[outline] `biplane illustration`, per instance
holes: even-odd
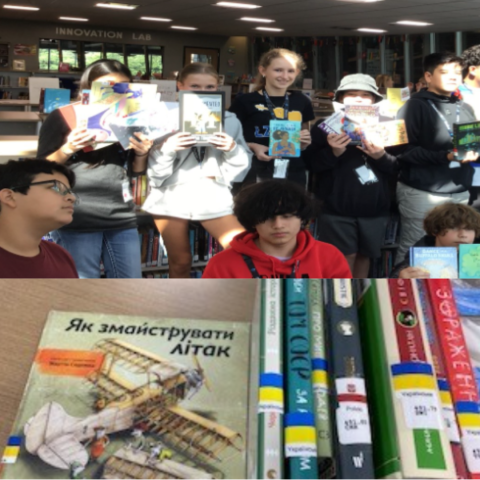
[[[26,450],[30,453],[36,455],[44,462],[58,469],[68,470],[73,463],[85,467],[89,461],[88,445],[95,437],[95,432],[102,428],[107,435],[133,429],[137,425],[141,424],[143,429],[177,452],[188,457],[194,465],[220,462],[244,450],[243,439],[239,433],[183,408],[178,404],[191,398],[204,387],[210,389],[205,373],[195,356],[195,367],[188,367],[161,357],[123,341],[112,339],[105,339],[96,343],[93,350],[103,355],[102,367],[88,376],[87,381],[93,390],[94,398],[92,409],[97,411],[84,418],[71,417],[58,402],[53,401],[44,405],[24,426]],[[164,471],[166,476],[146,477],[142,476],[117,478],[213,478],[205,472],[167,459],[146,465],[157,472]],[[141,464],[144,453],[122,449],[106,461],[105,468],[114,471],[119,462]]]

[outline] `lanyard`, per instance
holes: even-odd
[[[445,117],[438,109],[432,100],[428,100],[428,102],[443,122],[447,129],[451,138],[454,136],[453,131]],[[456,124],[460,123],[460,106],[458,103],[456,106]]]
[[[249,269],[252,274],[252,278],[261,278],[252,260],[248,255],[242,254],[242,256]],[[299,261],[298,261],[293,265],[292,270],[288,278],[297,278],[295,277],[297,266],[298,268]]]
[[[274,111],[276,107],[275,106],[271,100],[265,88],[263,90],[263,95],[268,108],[270,113],[273,120],[276,120],[277,118]],[[289,102],[289,97],[287,92],[285,96],[284,102],[282,107],[284,111],[284,120],[288,120]]]

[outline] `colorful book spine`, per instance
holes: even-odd
[[[460,435],[457,422],[447,373],[435,325],[435,320],[427,289],[427,282],[421,280],[417,280],[417,286],[421,303],[427,336],[432,354],[433,364],[437,379],[437,383],[441,402],[442,412],[449,439],[456,471],[457,478],[468,478],[468,471],[460,441]]]
[[[366,282],[365,287],[359,300],[359,322],[363,353],[363,358],[368,390],[370,411],[372,415],[372,434],[375,439],[373,446],[373,453],[376,478],[402,478],[399,444],[397,438],[397,429],[390,380],[390,374],[385,345],[386,341],[383,330],[380,307],[383,302],[387,302],[389,307],[389,298],[384,293],[380,294],[379,287],[386,282],[373,280]]]
[[[159,234],[158,232],[154,232],[153,246],[152,265],[153,266],[158,266],[159,252]]]
[[[283,309],[282,286],[281,280],[262,280],[260,343],[260,373],[258,411],[258,460],[257,475],[258,479],[284,478],[283,431],[284,400],[283,375]]]
[[[334,474],[333,449],[331,431],[330,407],[328,381],[328,367],[326,346],[322,284],[320,279],[310,279],[308,283],[310,328],[310,332],[312,367],[312,382],[313,388],[315,421],[317,437],[317,446],[319,473],[321,478],[333,478]]]
[[[392,396],[394,407],[403,478],[453,478],[455,474],[452,455],[441,412],[440,403],[430,349],[428,345],[418,293],[413,281],[400,279],[377,282],[380,298],[386,299],[381,304],[381,315],[390,374]]]
[[[366,389],[360,339],[357,307],[354,298],[351,279],[325,281],[328,317],[327,321],[328,339],[328,344],[332,346],[329,357],[330,373],[330,384],[333,413],[336,419],[334,433],[336,452],[336,472],[337,478],[374,478],[374,472],[370,420],[368,409]]]
[[[440,349],[442,353],[449,382],[457,419],[460,430],[461,441],[468,470],[468,478],[480,478],[480,423],[479,396],[470,357],[462,330],[461,321],[455,302],[451,285],[448,280],[430,280],[425,283],[431,302]]]
[[[308,309],[308,281],[304,279],[285,279],[285,286],[286,291],[285,298],[286,335],[285,350],[286,394],[285,437],[285,455],[287,459],[288,477],[296,479],[313,479],[318,478],[317,451],[312,381],[312,368],[310,352],[310,339]]]
[[[151,267],[152,265],[153,250],[154,234],[154,229],[150,228],[148,232],[148,247],[147,252],[146,267]]]

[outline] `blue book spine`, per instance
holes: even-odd
[[[314,410],[314,401],[312,383],[312,363],[310,349],[310,337],[308,307],[308,281],[304,279],[286,279],[286,346],[285,350],[286,390],[285,443],[285,455],[287,459],[288,472],[289,478],[302,479],[313,479],[318,478],[317,445]]]

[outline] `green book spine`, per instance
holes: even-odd
[[[315,420],[317,435],[317,448],[319,460],[319,470],[321,478],[329,478],[334,474],[333,453],[328,382],[328,368],[324,319],[324,308],[323,301],[322,284],[320,279],[312,279],[308,281],[309,304],[310,332],[312,367],[312,381],[313,387]]]
[[[284,478],[283,424],[284,404],[283,373],[282,359],[283,355],[283,316],[282,281],[278,279],[262,280],[260,346],[260,368],[258,414],[258,464],[257,475],[259,479],[278,478]]]
[[[285,452],[287,460],[289,478],[296,479],[313,479],[318,478],[317,451],[312,382],[312,367],[310,351],[310,337],[308,317],[308,281],[304,279],[286,279],[286,335],[285,356],[287,412],[285,418]]]
[[[363,351],[364,369],[365,367],[367,389],[372,417],[372,432],[375,439],[373,450],[376,478],[389,478],[401,476],[401,467],[399,447],[397,441],[397,431],[395,419],[395,413],[392,398],[388,361],[385,348],[385,340],[382,325],[376,281],[372,280],[363,295],[359,303],[359,313],[360,329]]]

